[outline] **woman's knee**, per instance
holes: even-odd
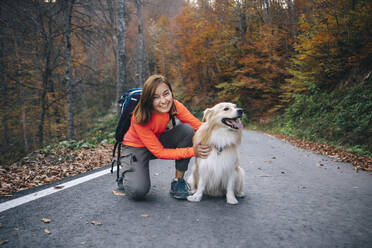
[[[124,180],[124,190],[128,195],[130,197],[136,200],[139,200],[144,198],[149,191],[150,190],[150,186],[148,183],[138,184],[130,184]]]
[[[183,133],[187,136],[193,136],[195,132],[194,131],[194,130],[189,124],[183,123],[179,125],[181,126],[180,127]]]

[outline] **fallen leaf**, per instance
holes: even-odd
[[[96,226],[98,226],[102,225],[102,223],[97,221],[92,221],[91,223]]]
[[[52,234],[51,233],[48,229],[44,229],[44,233],[48,234]]]
[[[0,242],[0,246],[5,244],[9,242],[8,240],[1,240]]]
[[[114,195],[121,196],[126,196],[128,195],[123,192],[118,191],[114,190],[112,190],[112,192]]]
[[[50,183],[55,181],[55,179],[53,178],[47,178],[43,180],[43,183]]]
[[[300,189],[305,189],[307,187],[303,186],[299,186]]]
[[[51,219],[47,218],[42,218],[41,221],[45,223],[50,223],[51,221]]]
[[[141,214],[141,218],[142,217],[146,218],[150,216],[147,214]]]
[[[318,163],[315,165],[319,168],[323,167],[324,165],[322,163]]]

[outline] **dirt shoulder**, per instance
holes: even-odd
[[[347,163],[352,163],[355,167],[356,173],[360,169],[368,171],[372,171],[372,157],[364,155],[359,155],[349,152],[343,150],[339,148],[329,145],[313,142],[303,140],[279,134],[267,133],[275,137],[290,143],[295,146],[307,150],[311,150],[315,152],[320,154],[329,156]]]

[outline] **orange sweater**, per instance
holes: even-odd
[[[162,144],[160,143],[159,138],[166,129],[169,122],[170,118],[168,113],[153,113],[149,122],[143,125],[141,124],[137,124],[135,121],[134,115],[132,116],[131,123],[130,127],[125,136],[122,143],[125,145],[135,147],[146,147],[152,154],[158,158],[163,159],[176,160],[185,158],[189,158],[195,156],[194,151],[192,147],[171,149],[164,148]],[[177,114],[176,116],[181,122],[186,123],[191,125],[195,131],[200,127],[202,123],[188,111],[188,110],[183,104],[176,100],[174,100],[175,105],[177,110]]]

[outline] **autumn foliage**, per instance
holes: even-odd
[[[183,99],[202,108],[223,100],[236,102],[243,106],[252,119],[271,114],[288,106],[294,93],[306,93],[312,83],[318,85],[326,91],[341,85],[356,71],[365,73],[370,70],[371,50],[371,32],[367,25],[371,20],[371,3],[367,1],[322,1],[286,1],[286,3],[278,1],[220,1],[212,2],[200,1],[196,5],[190,4],[176,17],[172,19],[161,18],[153,26],[159,35],[157,46],[163,52],[153,51],[158,57],[158,69],[176,81],[182,90]]]
[[[263,122],[282,112],[296,100],[295,94],[309,95],[319,91],[325,94],[362,83],[372,70],[372,37],[370,25],[372,17],[372,2],[365,0],[285,0],[222,0],[216,1],[152,0],[143,2],[143,29],[146,64],[139,66],[138,17],[134,1],[127,1],[126,33],[127,71],[127,89],[141,85],[139,73],[140,66],[147,74],[160,73],[166,75],[174,85],[176,97],[183,101],[195,113],[220,101],[233,101],[244,109],[247,120]],[[30,1],[17,4],[13,1],[7,0],[0,3],[0,70],[1,92],[0,103],[1,161],[16,160],[26,153],[67,138],[68,120],[66,73],[67,53],[65,29],[64,1],[58,1],[54,4],[43,1]],[[109,0],[99,1],[76,0],[72,14],[71,52],[72,62],[74,122],[77,138],[83,138],[92,127],[95,121],[109,112],[116,103],[117,45],[116,1]],[[363,118],[364,125],[371,119]]]

